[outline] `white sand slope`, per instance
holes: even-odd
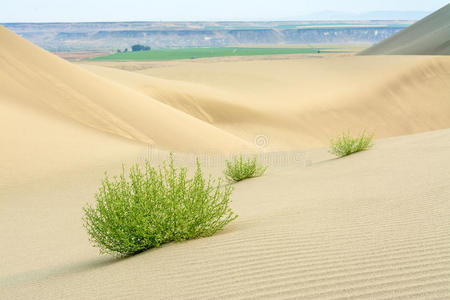
[[[148,69],[137,73],[90,65],[83,65],[87,70],[131,88],[251,142],[258,135],[265,135],[269,141],[268,149],[292,149],[327,145],[331,137],[345,130],[359,131],[363,128],[375,131],[378,138],[409,134],[450,127],[450,57],[411,56],[387,57],[337,57],[314,59],[204,63],[188,62],[173,66]]]
[[[306,153],[304,158],[317,157],[309,168],[292,160],[290,168],[272,167],[266,176],[238,183],[233,196],[233,207],[240,217],[222,232],[212,237],[164,246],[127,259],[117,261],[99,256],[89,245],[84,231],[79,222],[81,215],[80,206],[91,198],[101,176],[100,170],[67,178],[58,177],[3,193],[0,223],[1,254],[0,271],[2,299],[167,299],[248,299],[446,299],[450,297],[450,180],[450,129],[380,141],[374,149],[342,159],[332,159],[321,149]]]
[[[392,36],[359,53],[361,55],[450,55],[450,3],[439,10]]]
[[[6,29],[0,26],[0,97],[1,103],[12,102],[21,104],[27,107],[31,107],[54,118],[74,121],[100,131],[107,132],[119,136],[168,149],[191,151],[227,151],[250,148],[250,144],[210,125],[140,93],[99,77],[61,59],[35,46]]]

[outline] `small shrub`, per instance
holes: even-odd
[[[330,143],[330,150],[329,152],[337,156],[341,157],[346,156],[353,153],[370,149],[373,145],[372,141],[374,134],[367,134],[364,129],[357,137],[352,137],[349,132],[343,134],[335,139],[332,139]]]
[[[125,171],[119,176],[111,179],[106,175],[100,188],[95,197],[97,203],[94,207],[87,205],[84,209],[84,225],[90,237],[92,244],[100,249],[100,253],[106,253],[121,256],[129,256],[172,241],[179,241],[210,236],[222,228],[237,217],[229,206],[232,189],[229,185],[222,188],[220,180],[204,179],[198,160],[195,173],[191,179],[187,178],[187,172],[185,168],[175,169],[172,154],[168,164],[165,162],[157,168],[152,167],[147,160],[142,170],[137,164],[131,168],[126,178]]]
[[[237,182],[247,178],[251,178],[260,176],[264,174],[268,166],[264,166],[257,163],[257,158],[255,157],[252,159],[249,158],[245,160],[242,155],[238,157],[240,158],[234,157],[233,161],[226,161],[226,170],[223,172],[229,182]]]
[[[138,44],[136,44],[131,47],[132,51],[132,52],[143,51],[150,51],[151,49],[151,47]]]

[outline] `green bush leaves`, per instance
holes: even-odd
[[[102,185],[95,197],[97,205],[84,207],[84,225],[94,246],[99,248],[101,253],[123,256],[133,255],[151,248],[173,241],[179,241],[210,236],[222,228],[237,217],[229,206],[232,189],[230,186],[221,187],[221,182],[211,178],[205,179],[198,161],[195,173],[192,178],[187,178],[187,170],[183,168],[177,169],[174,165],[172,154],[168,164],[164,162],[159,168],[153,168],[147,160],[143,169],[136,164],[131,168],[127,177],[125,171],[118,177],[110,178],[106,176],[103,181]]]
[[[226,168],[224,174],[229,182],[237,182],[247,178],[257,177],[263,175],[268,167],[264,166],[257,163],[256,156],[252,159],[248,158],[249,159],[244,159],[242,155],[238,157],[234,157],[232,161],[226,161]]]
[[[346,156],[353,153],[370,149],[373,145],[372,141],[374,134],[367,134],[364,129],[357,137],[352,137],[349,132],[344,133],[336,138],[331,140],[330,144],[330,148],[329,152],[339,157]]]

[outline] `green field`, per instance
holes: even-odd
[[[214,57],[237,56],[273,55],[278,54],[300,54],[317,53],[317,48],[241,48],[219,47],[217,48],[193,48],[171,49],[162,49],[147,51],[130,52],[120,53],[93,58],[90,60],[95,61],[149,61],[176,60],[183,59],[192,59]],[[322,52],[320,53],[333,52],[335,51],[326,51],[320,50]]]

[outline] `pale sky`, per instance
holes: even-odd
[[[236,20],[276,20],[295,19],[305,15],[310,15],[316,12],[327,11],[338,11],[350,13],[361,13],[369,11],[433,11],[447,4],[449,0],[312,0],[164,0],[50,0],[3,0],[0,11],[0,23],[13,22],[71,22],[94,21],[189,21]]]

